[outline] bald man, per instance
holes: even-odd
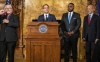
[[[99,16],[95,14],[94,13],[95,9],[93,5],[88,5],[87,8],[88,13],[84,18],[83,29],[83,33],[82,37],[83,35],[83,40],[86,46],[86,62],[91,62],[91,57],[94,47],[95,43],[99,40],[99,23],[100,19],[99,21]]]
[[[17,33],[17,29],[19,26],[19,17],[18,16],[13,14],[13,10],[11,5],[9,4],[10,5],[5,5],[4,9],[2,10],[0,10],[0,14],[1,26],[0,42],[0,62],[6,62],[6,55],[8,52],[8,62],[14,62],[14,53],[16,45],[17,39],[18,41]]]

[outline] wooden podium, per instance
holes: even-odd
[[[27,35],[25,39],[26,39],[26,62],[60,62],[60,41],[58,33],[58,23],[56,22],[32,22],[30,23],[29,23],[27,27],[28,31]]]

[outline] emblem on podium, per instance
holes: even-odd
[[[42,33],[46,33],[48,29],[46,25],[43,24],[39,26],[39,32]]]

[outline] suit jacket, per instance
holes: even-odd
[[[38,22],[52,22],[50,21],[55,22],[56,20],[56,19],[55,15],[51,14],[49,14],[48,19],[49,20],[45,21],[44,16],[44,14],[40,15],[38,18]]]
[[[63,32],[69,32],[69,28],[70,28],[70,31],[73,31],[74,33],[73,37],[78,38],[80,33],[79,30],[81,24],[81,18],[80,18],[80,14],[77,13],[75,12],[74,11],[70,21],[70,25],[68,21],[68,13],[64,13],[62,17],[61,26]],[[69,37],[67,35],[64,36]],[[68,25],[69,25],[69,26]],[[65,34],[65,33],[64,34]]]
[[[9,42],[13,41],[17,41],[18,40],[17,33],[17,29],[19,26],[19,17],[17,15],[11,14],[9,18],[9,23],[7,24],[2,23],[2,21],[1,22],[1,28],[0,41],[4,41],[5,40]],[[5,18],[2,16],[0,16],[0,20],[2,20]]]
[[[95,14],[94,13],[90,22],[90,24],[88,24],[88,15],[84,17],[83,30],[83,36],[82,34],[83,38],[84,38],[88,41],[95,41],[96,38],[99,38],[100,34],[99,31],[100,33],[100,27],[99,29],[100,25],[100,20],[98,15]]]

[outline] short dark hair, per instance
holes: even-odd
[[[74,6],[74,3],[69,3],[68,6],[70,4]]]
[[[48,6],[49,9],[49,5],[47,4],[45,4],[41,7],[44,8],[44,6]]]

